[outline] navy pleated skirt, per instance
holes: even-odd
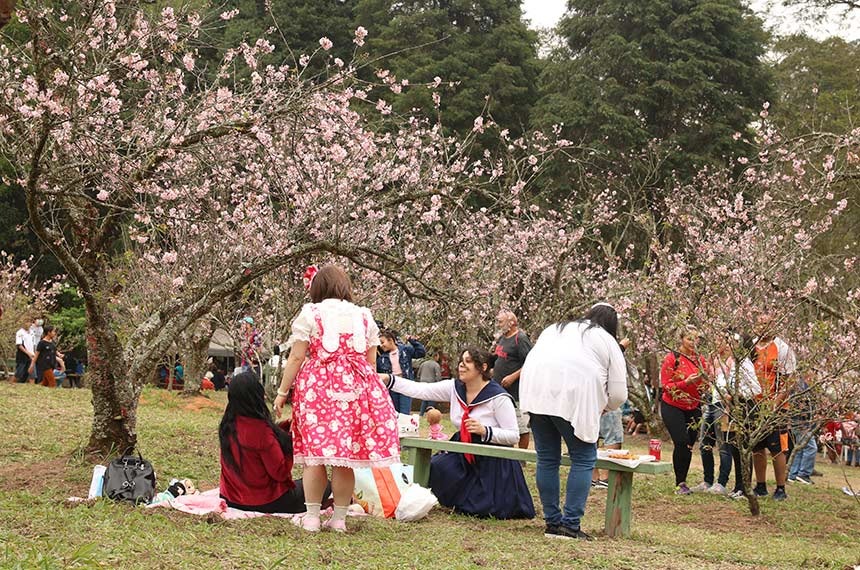
[[[475,456],[475,463],[468,463],[462,453],[440,452],[431,459],[430,486],[432,491],[442,505],[454,509],[458,512],[484,518],[511,519],[534,518],[535,512],[533,500],[525,480],[521,465],[518,461],[500,458]],[[451,440],[459,440],[458,433]]]

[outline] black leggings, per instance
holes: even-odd
[[[661,412],[662,418],[673,442],[674,447],[673,456],[673,466],[677,485],[686,481],[692,457],[692,447],[698,438],[699,428],[699,423],[702,413],[701,408],[686,411],[661,401]]]
[[[228,506],[239,510],[250,511],[265,513],[302,513],[306,511],[305,499],[302,478],[294,481],[295,487],[284,494],[276,500],[266,504],[253,506],[239,504],[226,500]],[[328,483],[324,492],[322,502],[325,503],[331,494],[331,485]]]

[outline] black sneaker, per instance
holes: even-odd
[[[545,531],[544,536],[548,538],[571,539],[576,539],[588,541],[594,540],[593,538],[579,529],[575,530],[561,525],[547,525]]]
[[[757,484],[753,491],[753,494],[758,497],[767,497],[769,494],[766,485]]]
[[[783,501],[787,499],[788,498],[787,494],[783,488],[777,488],[772,496],[773,500],[778,501]]]
[[[814,483],[811,479],[810,477],[801,476],[797,476],[795,479],[797,483],[798,482],[807,485],[813,485]]]

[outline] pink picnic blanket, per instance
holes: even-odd
[[[218,487],[201,493],[193,495],[184,495],[172,500],[146,506],[147,508],[164,507],[171,507],[182,512],[194,515],[201,515],[216,514],[226,520],[250,518],[265,516],[274,516],[291,519],[295,515],[279,513],[269,515],[265,513],[246,511],[228,507],[225,500],[220,497]]]
[[[185,495],[169,501],[149,505],[145,508],[164,507],[171,507],[182,512],[194,515],[201,515],[216,514],[225,520],[242,519],[270,516],[291,519],[300,515],[296,514],[278,513],[271,514],[237,509],[227,506],[226,501],[220,497],[219,488],[215,488],[196,495]],[[334,509],[328,508],[324,514],[330,514]],[[350,511],[349,515],[360,516]]]

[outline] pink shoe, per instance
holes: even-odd
[[[300,515],[294,516],[292,520],[293,524],[300,527],[304,530],[310,532],[319,532],[321,528],[321,522],[319,517],[315,516],[310,516],[305,513]]]
[[[326,528],[335,532],[342,533],[346,533],[346,524],[344,519],[339,520],[329,519],[322,525]]]

